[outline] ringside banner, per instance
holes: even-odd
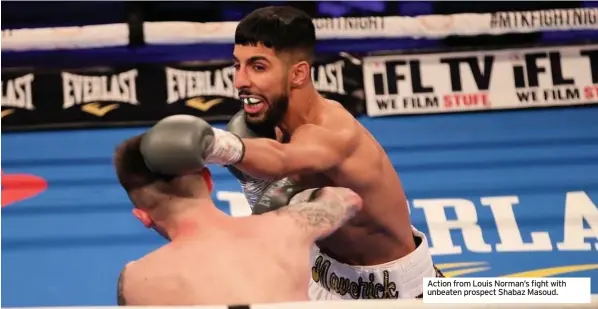
[[[121,68],[103,67],[47,72],[23,71],[2,71],[2,130],[45,128],[142,125],[150,124],[167,116],[177,114],[189,114],[201,117],[208,121],[226,121],[242,107],[234,82],[234,69],[231,62],[197,62],[160,65],[151,65]],[[327,98],[341,102],[353,115],[364,111],[361,63],[350,57],[332,56],[318,59],[312,69],[312,77],[317,90]]]
[[[598,44],[561,47],[541,47],[537,48],[426,54],[412,55],[389,55],[365,57],[363,66],[364,84],[367,112],[369,116],[378,116],[412,114],[443,113],[485,110],[518,109],[536,107],[569,106],[598,103]]]

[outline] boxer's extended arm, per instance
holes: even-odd
[[[151,128],[142,138],[140,148],[146,166],[154,173],[166,175],[179,175],[202,170],[206,163],[225,165],[233,165],[245,173],[263,180],[276,180],[296,174],[323,172],[339,164],[351,155],[359,141],[358,128],[354,119],[349,123],[342,119],[332,122],[332,128],[313,125],[303,125],[293,132],[290,143],[282,144],[271,139],[257,138],[240,138],[233,133],[212,127],[202,119],[188,115],[175,115],[163,119]]]
[[[260,179],[277,180],[290,175],[322,172],[340,164],[344,159],[350,155],[354,148],[356,143],[353,130],[345,130],[338,132],[333,132],[329,129],[313,125],[303,125],[292,136],[290,143],[283,144],[275,140],[262,138],[254,139],[242,139],[245,149],[244,158],[235,166],[248,174]]]
[[[301,234],[310,242],[326,237],[335,231],[351,218],[362,208],[362,200],[356,193],[349,189],[337,187],[326,187],[321,189],[316,198],[310,202],[305,202],[291,205],[272,211],[276,214],[291,219],[293,225],[298,227]],[[312,190],[308,190],[303,193],[299,193],[295,198],[302,200],[307,198],[301,197],[302,194],[310,195]]]

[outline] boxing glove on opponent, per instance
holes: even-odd
[[[224,165],[232,165],[242,160],[244,153],[244,146],[240,138],[234,134],[214,127],[202,119],[191,115],[177,115],[167,117],[155,124],[142,138],[140,148],[146,165],[152,172],[165,175],[180,175],[200,170],[208,163]]]

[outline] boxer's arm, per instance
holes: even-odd
[[[289,219],[291,226],[295,226],[304,239],[310,242],[326,237],[335,231],[356,214],[362,207],[362,200],[356,193],[349,189],[336,187],[327,187],[320,190],[315,199],[309,202],[294,204],[273,211],[275,214]],[[299,195],[304,193],[299,193],[296,198],[303,199]],[[305,194],[312,194],[309,189]]]
[[[323,127],[312,125],[304,125],[297,129],[291,138],[291,142],[284,144],[274,140],[262,138],[254,139],[243,139],[245,151],[242,161],[235,165],[246,173],[260,179],[276,180],[285,177],[298,174],[322,172],[340,164],[353,150],[356,144],[353,130],[346,130],[335,132]]]

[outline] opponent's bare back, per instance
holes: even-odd
[[[119,303],[129,305],[208,305],[264,303],[308,300],[307,287],[309,281],[310,251],[315,240],[328,235],[361,208],[361,201],[355,193],[343,188],[327,188],[327,193],[314,202],[299,204],[277,210],[265,215],[231,219],[226,225],[194,236],[175,240],[125,267],[119,280]]]
[[[305,270],[309,268],[309,246],[306,241],[301,245],[292,245],[272,228],[272,220],[259,223],[267,218],[256,217],[242,218],[219,232],[200,238],[177,241],[168,244],[126,267],[125,290],[128,305],[204,305],[256,303],[295,300],[307,300],[307,284],[309,277]]]
[[[304,184],[315,186],[329,185],[350,188],[362,197],[364,205],[363,210],[329,237],[317,243],[323,252],[340,262],[356,265],[375,265],[398,259],[412,252],[415,248],[407,201],[398,175],[383,148],[367,130],[338,102],[327,101],[316,118],[310,120],[308,125],[317,125],[334,132],[342,132],[348,139],[339,142],[349,143],[350,153],[339,165],[321,174],[303,175],[293,178]],[[300,126],[295,132],[301,130]]]

